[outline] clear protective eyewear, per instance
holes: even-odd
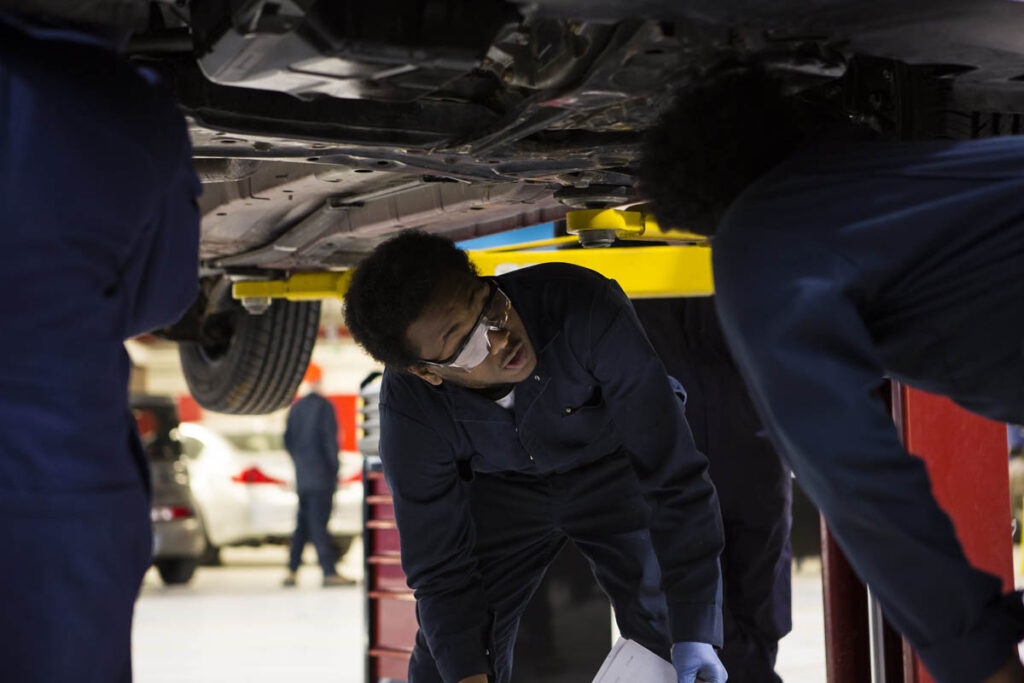
[[[468,371],[480,365],[490,354],[491,345],[489,332],[506,330],[511,306],[509,299],[493,280],[488,280],[491,292],[473,328],[460,344],[454,353],[444,360],[436,361],[420,360],[424,364],[432,366],[457,368]]]

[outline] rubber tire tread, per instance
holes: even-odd
[[[182,369],[192,395],[201,406],[212,411],[231,414],[266,414],[289,406],[303,378],[317,337],[320,315],[320,302],[292,302],[276,299],[262,315],[244,315],[234,334],[227,352],[215,361],[210,361],[196,343],[181,343],[179,347]]]

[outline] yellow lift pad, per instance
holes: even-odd
[[[708,244],[708,237],[683,230],[664,231],[651,215],[642,211],[611,209],[586,209],[570,211],[566,215],[566,227],[568,233],[577,235],[584,232],[605,231],[613,233],[616,238],[621,240],[697,244]]]

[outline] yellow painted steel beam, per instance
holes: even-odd
[[[557,262],[570,263],[589,268],[617,281],[630,298],[692,297],[709,296],[713,293],[710,255],[711,249],[706,246],[654,246],[639,248],[577,249],[552,251],[470,252],[471,259],[482,275],[498,275],[520,268],[541,263]]]
[[[498,275],[523,267],[550,262],[570,263],[589,268],[617,281],[630,298],[696,297],[713,295],[710,250],[706,236],[683,232],[664,233],[651,216],[641,211],[598,209],[572,211],[567,214],[567,231],[574,234],[590,232],[611,240],[617,239],[684,243],[688,246],[653,246],[640,248],[551,249],[576,242],[577,238],[571,236],[468,252],[471,260],[483,276]],[[234,284],[232,292],[235,298],[256,306],[275,297],[296,301],[343,298],[351,278],[351,271],[299,272],[285,280],[241,281]]]
[[[630,298],[695,297],[708,296],[713,293],[710,256],[710,248],[706,246],[656,246],[639,248],[580,249],[545,251],[471,251],[468,255],[483,276],[498,275],[536,264],[555,262],[570,263],[589,268],[617,281]],[[257,281],[243,281],[233,284],[233,295],[237,300],[282,298],[295,301],[343,298],[353,271],[297,273],[285,280]]]
[[[325,271],[297,273],[284,280],[248,281],[240,281],[233,284],[232,294],[235,299],[265,299],[282,298],[294,301],[318,300],[335,297],[341,298],[347,290],[352,276],[352,270],[346,271]]]
[[[565,246],[578,243],[578,238],[569,235],[531,242],[491,247],[481,250],[480,251],[489,253],[528,250]]]

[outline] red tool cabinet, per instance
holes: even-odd
[[[364,533],[366,593],[366,612],[369,643],[366,666],[368,681],[405,680],[416,631],[415,604],[412,590],[408,588],[400,565],[399,542],[390,494],[376,458],[367,458],[364,475],[365,495],[365,528]]]

